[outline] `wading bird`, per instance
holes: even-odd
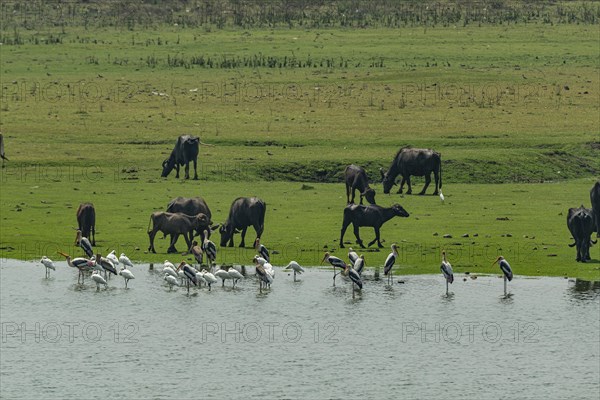
[[[184,261],[182,261],[179,266],[178,265],[177,271],[182,270],[184,275],[186,279],[187,292],[189,293],[190,283],[191,282],[197,287],[196,271]]]
[[[115,250],[113,250],[105,257],[112,262],[115,267],[119,265],[119,260],[115,253]]]
[[[215,262],[217,253],[217,249],[215,243],[208,239],[208,231],[204,229],[204,239],[202,247],[202,249],[206,255],[208,260],[210,264],[209,267],[212,268]]]
[[[293,270],[294,274],[294,282],[296,282],[296,274],[301,274],[305,271],[304,270],[296,261],[290,261],[290,263],[283,269],[286,270]]]
[[[351,264],[354,265],[357,260],[359,257],[357,253],[350,247],[349,249],[348,256],[349,259]]]
[[[180,278],[179,277],[178,273],[176,272],[175,267],[172,263],[167,260],[166,259],[163,265],[163,270],[162,272],[174,277],[176,279]]]
[[[82,233],[81,230],[77,230],[76,243],[76,245],[80,246],[88,257],[92,257],[93,255],[93,248],[91,243],[88,238],[84,237],[82,237]]]
[[[203,259],[203,251],[201,247],[199,246],[197,241],[193,241],[189,251],[194,257],[199,266],[200,264],[201,266]]]
[[[44,266],[45,268],[45,277],[48,278],[49,278],[50,274],[49,269],[55,270],[55,266],[52,260],[45,256],[43,256],[40,261]]]
[[[220,268],[218,270],[214,272],[214,276],[218,278],[222,279],[222,287],[224,287],[224,284],[225,280],[230,279],[231,279],[231,277],[227,271]]]
[[[202,272],[205,280],[206,281],[209,288],[209,291],[211,291],[211,285],[218,282],[218,279],[210,272],[204,269]]]
[[[101,272],[103,271],[105,276],[103,277],[107,280],[110,275],[107,275],[107,273],[111,273],[112,274],[117,275],[117,271],[113,263],[107,258],[102,257],[100,254],[96,254],[94,261],[95,263],[94,270],[96,270]]]
[[[268,249],[265,246],[260,243],[260,239],[261,238],[257,237],[254,244],[254,247],[258,254],[268,262],[270,262],[270,253]]]
[[[343,271],[346,269],[346,264],[344,261],[337,257],[333,256],[331,256],[329,252],[326,252],[322,261],[322,262],[326,261],[330,263],[332,265],[334,274],[333,279],[333,285],[335,288],[335,279],[338,273],[334,268],[338,268]]]
[[[509,264],[504,258],[503,256],[498,256],[497,259],[491,264],[498,263],[499,265],[501,270],[502,270],[504,277],[504,295],[506,298],[507,294],[507,281],[512,281],[513,275],[512,269],[511,268]]]
[[[164,280],[166,281],[170,288],[171,291],[172,289],[173,286],[177,286],[179,287],[180,285],[177,278],[171,275],[167,274],[164,275]]]
[[[230,267],[227,271],[230,277],[233,281],[233,286],[234,288],[238,280],[243,279],[244,277],[238,270],[233,267]]]
[[[202,285],[202,283],[207,284],[207,280],[204,277],[204,273],[200,271],[196,271],[196,278],[200,288]]]
[[[440,270],[442,273],[446,281],[446,295],[448,295],[449,291],[449,284],[452,284],[454,279],[453,274],[452,266],[451,265],[447,260],[445,251],[443,251],[442,254],[443,258],[440,266]]]
[[[273,280],[272,276],[268,273],[266,271],[263,265],[259,261],[259,259],[265,260],[261,258],[263,257],[255,257],[253,261],[255,262],[256,274],[258,276],[259,282],[259,289],[262,294],[262,290],[263,284],[266,286],[271,284]]]
[[[354,270],[360,275],[361,275],[365,265],[364,255],[362,255],[356,259],[354,263]]]
[[[352,289],[352,295],[353,299],[355,298],[354,287],[354,285],[358,286],[360,290],[362,290],[363,284],[363,283],[360,276],[356,270],[351,266],[347,265],[344,272],[352,281],[353,282]]]
[[[391,271],[393,266],[394,266],[396,260],[398,257],[397,246],[395,243],[391,245],[392,252],[390,253],[386,259],[384,266],[384,275],[389,277],[388,278],[388,284],[393,284],[393,276]]]
[[[79,272],[78,277],[78,283],[84,283],[84,272],[90,270],[94,267],[95,261],[90,260],[80,257],[72,259],[69,255],[62,252],[57,253],[65,257],[68,265],[73,268],[77,268]]]
[[[95,281],[97,286],[97,290],[99,290],[99,288],[100,284],[101,284],[105,285],[105,289],[107,289],[107,283],[105,279],[101,276],[99,271],[95,269],[91,276],[94,281]]]
[[[123,264],[126,268],[128,267],[132,267],[134,266],[130,259],[124,254],[126,253],[121,253],[120,257],[119,258],[119,262]]]
[[[126,289],[128,285],[128,281],[131,279],[135,279],[135,277],[132,272],[124,267],[121,267],[119,274],[120,275],[124,278],[125,282],[125,287]]]

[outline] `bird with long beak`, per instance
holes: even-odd
[[[203,253],[204,253],[202,249],[198,244],[198,242],[194,240],[192,243],[192,245],[189,250],[189,254],[190,252],[194,257],[199,266],[200,265],[201,265],[203,261]]]
[[[217,249],[215,243],[210,240],[209,241],[208,231],[204,229],[203,234],[204,232],[204,238],[203,242],[202,247],[203,252],[205,253],[209,262],[209,269],[213,270],[212,269],[214,265],[216,259],[217,253]]]
[[[254,244],[254,247],[258,254],[268,262],[270,262],[270,253],[268,249],[262,244],[260,243],[260,239],[261,238],[257,237]]]
[[[386,259],[384,266],[384,275],[388,276],[388,284],[391,283],[393,284],[393,277],[391,271],[395,263],[397,258],[398,258],[397,246],[395,243],[390,246],[392,251]]]
[[[241,279],[245,278],[244,277],[238,270],[233,267],[230,267],[227,271],[230,277],[233,281],[233,287],[235,288],[236,283]]]
[[[187,284],[187,291],[189,294],[190,282],[192,282],[196,287],[197,285],[196,271],[184,261],[182,261],[178,267],[177,270],[178,271],[181,269],[186,278]]]
[[[365,265],[364,255],[361,254],[360,257],[357,258],[354,263],[354,270],[360,275],[361,275]]]
[[[102,283],[105,287],[106,290],[108,288],[106,280],[101,276],[99,271],[98,270],[94,270],[94,271],[92,274],[92,279],[95,281],[97,286],[97,290],[99,290],[100,283],[101,285]]]
[[[134,266],[130,259],[124,254],[126,253],[121,253],[121,254],[119,257],[119,262],[123,264],[126,268],[128,267],[132,267]]]
[[[105,279],[107,279],[107,273],[110,273],[114,275],[117,275],[117,271],[113,263],[108,259],[101,256],[101,254],[97,254],[95,258],[96,270],[101,270],[105,272]]]
[[[56,269],[54,264],[52,260],[46,256],[43,256],[40,261],[43,265],[44,265],[46,274],[45,277],[48,278],[49,278],[50,274],[49,269],[54,270]]]
[[[263,283],[265,287],[273,282],[273,278],[265,269],[264,264],[266,264],[266,260],[261,257],[255,256],[253,260],[255,264],[256,275],[258,276],[259,282],[259,289],[261,294],[262,292]]]
[[[88,238],[84,237],[82,237],[82,233],[81,230],[77,230],[76,243],[78,245],[82,248],[84,252],[88,257],[92,257],[93,255],[93,248],[91,243]]]
[[[440,270],[442,273],[446,281],[446,295],[450,294],[449,293],[449,284],[452,284],[454,279],[453,274],[452,266],[451,265],[447,260],[445,251],[443,251],[442,254],[443,258],[440,266]]]
[[[350,265],[346,265],[345,271],[345,275],[349,277],[352,281],[353,282],[352,289],[352,295],[353,299],[355,298],[354,287],[354,285],[358,286],[358,288],[362,290],[363,284],[362,280],[360,276],[356,270]]]
[[[173,286],[180,286],[179,282],[177,278],[165,272],[164,279],[167,283],[169,286],[171,291]]]
[[[504,277],[504,296],[507,297],[507,281],[512,281],[513,277],[513,273],[509,263],[505,260],[503,256],[498,256],[496,260],[492,262],[492,265],[496,263],[498,263],[503,273]]]
[[[72,258],[67,254],[60,251],[57,253],[65,257],[68,265],[73,268],[77,268],[79,272],[78,277],[78,283],[84,283],[84,271],[88,271],[93,269],[95,261],[86,259],[82,257]]]
[[[290,263],[283,269],[286,270],[290,270],[290,269],[294,271],[294,282],[296,282],[296,275],[298,274],[302,274],[304,271],[303,267],[302,267],[295,261],[290,261]]]
[[[125,287],[126,289],[128,285],[128,281],[131,279],[135,279],[135,277],[132,272],[124,267],[121,267],[119,274],[120,275],[124,278],[125,282]]]
[[[346,269],[346,264],[344,261],[337,257],[333,256],[328,252],[326,252],[323,259],[322,258],[322,263],[326,261],[332,265],[333,270],[334,274],[333,279],[333,285],[335,288],[335,279],[339,272],[336,272],[336,268],[340,269],[341,271],[345,271]]]

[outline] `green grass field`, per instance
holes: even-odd
[[[375,181],[380,166],[387,167],[400,146],[430,147],[442,152],[445,205],[436,196],[383,196],[380,184],[374,184],[379,204],[401,203],[412,215],[408,219],[393,219],[381,229],[387,249],[366,254],[367,266],[381,266],[393,241],[401,244],[401,273],[437,273],[441,250],[446,248],[457,271],[498,272],[490,264],[497,254],[504,254],[517,274],[573,276],[600,279],[600,245],[592,248],[594,263],[577,264],[565,221],[567,208],[589,203],[589,189],[600,174],[598,24],[516,24],[388,29],[237,29],[213,30],[166,25],[153,29],[75,28],[3,32],[3,37],[20,36],[22,44],[0,46],[1,98],[0,123],[10,161],[2,171],[0,202],[0,257],[33,260],[62,248],[72,252],[77,204],[91,200],[97,208],[98,244],[102,251],[120,249],[138,261],[164,261],[167,241],[157,241],[157,256],[146,254],[148,218],[152,211],[164,209],[171,197],[201,195],[209,202],[215,223],[223,221],[235,196],[258,195],[268,203],[264,243],[280,253],[274,257],[278,266],[294,258],[306,265],[318,264],[325,249],[344,255],[337,247],[346,192],[340,176],[347,163],[363,164]],[[199,182],[160,178],[161,162],[169,154],[178,134],[196,134],[213,147],[200,147]],[[220,249],[220,261],[250,264],[252,250]],[[373,231],[364,229],[363,238],[371,240]],[[350,229],[345,240],[355,242]]]

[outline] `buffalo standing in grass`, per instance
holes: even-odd
[[[435,186],[434,195],[438,195],[438,189],[441,190],[442,184],[441,154],[430,149],[401,148],[396,155],[387,172],[384,173],[383,169],[380,170],[382,176],[383,190],[385,194],[388,194],[395,183],[395,179],[399,174],[401,177],[401,181],[398,193],[402,193],[405,181],[408,186],[407,194],[411,194],[412,190],[410,176],[425,176],[425,185],[419,194],[424,195],[431,181],[431,174],[433,171],[435,182]]]
[[[356,242],[364,249],[364,246],[359,234],[359,227],[364,226],[373,227],[376,235],[375,239],[368,244],[368,247],[377,242],[379,248],[383,247],[380,240],[380,229],[383,224],[395,216],[404,217],[409,217],[409,213],[397,203],[388,208],[386,208],[376,205],[354,205],[352,204],[345,207],[344,211],[343,222],[339,244],[341,248],[344,248],[343,240],[346,229],[351,224],[353,224],[354,232],[356,238]]]
[[[248,227],[253,226],[256,232],[257,238],[261,237],[264,230],[264,221],[266,210],[266,203],[257,197],[241,197],[234,200],[231,206],[228,218],[221,226],[219,230],[221,234],[221,247],[228,246],[233,248],[233,235],[241,231],[241,242],[239,247],[245,247],[245,235]]]
[[[369,185],[369,181],[365,170],[361,167],[352,164],[346,167],[344,174],[345,174],[345,179],[347,199],[347,203],[354,203],[355,197],[355,191],[358,190],[360,197],[360,204],[363,205],[363,196],[371,204],[375,204],[375,191]],[[352,198],[350,200],[350,193],[352,194]]]
[[[76,214],[78,225],[78,230],[81,231],[81,236],[86,238],[91,239],[91,243],[94,247],[96,245],[95,238],[95,209],[92,203],[81,203],[78,208]],[[79,246],[79,240],[75,243]]]
[[[596,236],[600,238],[600,181],[597,181],[590,191],[590,197],[594,218],[595,224],[595,228]]]
[[[585,262],[591,259],[589,251],[591,244],[596,244],[590,238],[595,228],[595,224],[592,210],[582,206],[578,208],[569,208],[567,219],[567,224],[575,243],[568,245],[572,247],[576,246],[577,252],[576,262]]]
[[[177,197],[168,204],[166,211],[172,213],[182,213],[188,215],[196,215],[201,213],[206,215],[209,221],[209,225],[212,225],[212,214],[205,200],[201,197],[186,198],[184,197]],[[196,235],[201,237],[201,244],[204,239],[204,229],[196,232]],[[210,238],[210,230],[208,230],[209,236]]]
[[[185,179],[189,179],[189,163],[193,161],[194,175],[194,180],[198,180],[197,169],[197,159],[199,152],[199,148],[200,138],[187,135],[182,135],[177,140],[176,144],[169,157],[162,162],[163,170],[161,176],[166,178],[175,167],[176,171],[176,178],[179,178],[180,165],[181,166],[185,165]]]
[[[209,229],[209,220],[207,216],[201,213],[193,216],[179,213],[155,212],[151,215],[149,225],[152,224],[152,229],[148,228],[148,232],[150,243],[148,250],[156,254],[154,246],[154,239],[158,231],[162,232],[166,235],[171,235],[170,245],[167,251],[169,253],[177,253],[175,246],[180,234],[184,236],[187,245],[186,250],[191,248],[194,235],[194,231]]]

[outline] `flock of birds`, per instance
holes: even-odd
[[[163,266],[164,279],[169,288],[186,286],[188,294],[191,285],[200,287],[204,283],[210,291],[213,285],[221,278],[223,287],[226,280],[231,280],[234,288],[240,279],[244,279],[244,275],[233,266],[216,268],[217,247],[208,237],[208,232],[204,230],[204,239],[201,246],[195,240],[189,250],[197,262],[197,266],[191,265],[184,260],[177,266],[166,259]],[[86,272],[92,272],[91,277],[99,290],[101,284],[108,288],[107,282],[111,274],[123,276],[126,289],[129,281],[136,278],[130,269],[134,265],[124,253],[117,257],[114,250],[105,257],[94,253],[91,243],[88,239],[78,234],[79,245],[88,258],[82,257],[73,258],[66,253],[57,252],[65,257],[68,265],[78,270],[78,283],[83,283]],[[355,297],[355,287],[362,291],[363,285],[362,273],[365,266],[364,255],[359,255],[350,247],[348,257],[349,263],[326,252],[322,261],[330,264],[333,269],[333,284],[335,288],[337,275],[341,274],[351,280],[353,285],[352,296]],[[271,286],[275,277],[275,271],[270,261],[270,252],[257,238],[253,246],[257,253],[253,260],[260,291]],[[384,263],[384,271],[388,284],[393,284],[392,270],[398,257],[398,246],[392,243],[391,250]],[[453,269],[443,250],[440,270],[446,281],[446,294],[449,295],[449,286],[454,280]],[[513,274],[510,265],[501,255],[491,264],[498,263],[504,277],[504,296],[507,297],[507,282],[512,280]],[[292,261],[283,269],[294,273],[294,283],[297,279],[296,275],[304,273],[304,269],[296,261]],[[50,270],[56,269],[52,260],[43,255],[41,261],[46,271],[46,278],[50,277]],[[205,254],[208,262],[208,269],[201,267]],[[116,267],[121,266],[118,272]]]

